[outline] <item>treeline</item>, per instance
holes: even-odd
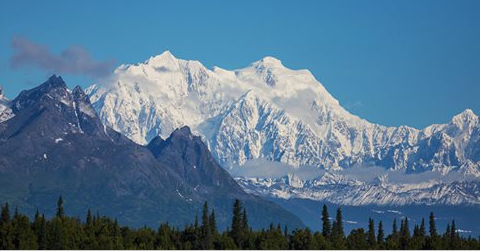
[[[322,216],[322,231],[313,232],[307,228],[290,231],[285,227],[271,225],[268,229],[253,231],[249,225],[247,212],[240,201],[236,200],[233,206],[233,215],[230,228],[222,232],[217,229],[214,210],[209,210],[207,202],[204,206],[200,220],[196,216],[194,224],[187,225],[181,230],[166,223],[162,223],[157,230],[146,227],[135,229],[119,225],[117,221],[104,216],[93,215],[89,209],[84,221],[65,215],[61,196],[57,204],[56,214],[52,219],[48,219],[37,211],[32,223],[29,217],[20,213],[16,209],[11,217],[8,203],[2,206],[0,224],[0,249],[480,249],[480,243],[478,239],[470,237],[466,238],[460,236],[453,221],[442,234],[437,232],[434,216],[431,212],[429,219],[428,234],[424,220],[413,228],[413,234],[410,230],[408,218],[393,221],[391,234],[386,237],[383,222],[379,221],[377,227],[373,219],[369,219],[368,229],[359,228],[353,230],[345,237],[341,208],[337,209],[335,219],[331,222],[327,207],[323,205]]]

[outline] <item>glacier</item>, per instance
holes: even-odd
[[[248,191],[259,195],[286,198],[296,197],[330,201],[341,200],[350,204],[407,204],[411,203],[480,204],[478,184],[480,177],[480,129],[478,117],[470,108],[455,116],[447,124],[436,124],[420,129],[407,126],[389,127],[372,123],[348,112],[307,69],[295,70],[286,68],[281,61],[272,57],[266,57],[242,69],[228,70],[216,66],[209,70],[198,61],[178,59],[166,50],[161,54],[150,58],[142,63],[120,65],[110,76],[87,88],[86,92],[103,123],[122,133],[139,144],[146,144],[158,134],[164,139],[177,128],[187,125],[205,141],[212,153],[222,166],[233,173],[244,166],[248,161],[260,159],[291,166],[290,172],[281,177],[265,177],[260,171],[249,176],[236,176],[237,181]],[[342,179],[351,181],[332,185],[318,181],[339,176],[338,171],[361,168],[369,166],[381,167],[386,170],[411,174],[430,172],[442,175],[459,173],[458,179],[450,181],[432,179],[425,182],[420,186],[399,181],[386,183],[357,180],[352,181],[347,176]],[[297,178],[295,182],[289,181],[297,172],[312,168],[324,171],[321,177]]]

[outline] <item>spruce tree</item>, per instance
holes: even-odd
[[[93,220],[91,211],[92,210],[88,209],[86,218],[86,222],[87,226],[91,226],[93,224]]]
[[[33,224],[33,230],[36,236],[37,243],[38,245],[38,249],[44,249],[46,248],[45,245],[46,231],[45,226],[46,228],[46,223],[44,215],[40,215],[37,208],[37,212],[36,212]]]
[[[331,235],[331,227],[330,218],[328,213],[328,209],[326,205],[326,204],[323,205],[322,214],[322,235],[328,240],[330,239]]]
[[[369,219],[368,229],[367,236],[367,240],[368,244],[370,247],[370,249],[375,249],[376,247],[376,238],[375,233],[374,220],[370,218]]]
[[[393,222],[392,229],[392,234],[393,236],[397,236],[398,235],[397,224],[396,217]]]
[[[356,250],[360,249],[361,250],[365,250],[370,248],[368,242],[368,237],[365,232],[363,228],[359,228],[357,229],[353,229],[350,233],[346,239],[346,248],[350,250]]]
[[[215,211],[216,210],[212,209],[209,220],[210,222],[210,227],[212,235],[214,236],[218,234],[217,226],[216,222]]]
[[[456,231],[455,220],[452,220],[451,231],[451,236],[450,236],[452,240],[456,237]]]
[[[8,222],[10,219],[10,214],[9,205],[10,204],[6,203],[2,206],[1,217],[1,222],[4,223]]]
[[[399,236],[397,226],[397,221],[395,218],[393,221],[392,228],[392,232],[386,239],[386,244],[385,242],[386,248],[387,249],[399,249]]]
[[[242,219],[242,227],[243,249],[252,249],[254,248],[254,244],[252,239],[250,236],[250,228],[249,224],[248,219],[246,208],[243,208]]]
[[[407,249],[410,238],[410,234],[408,222],[408,217],[404,217],[406,218],[403,221],[402,219],[400,234],[400,248],[403,249]]]
[[[450,248],[453,249],[460,249],[460,239],[459,234],[457,231],[456,225],[455,224],[455,220],[452,220],[452,223],[450,233]]]
[[[208,213],[209,212],[208,208],[208,204],[209,203],[205,202],[203,208],[202,218],[201,237],[202,249],[211,249],[213,248],[213,244],[212,231],[210,225],[210,221]]]
[[[13,220],[14,219],[19,217],[19,214],[18,207],[15,207],[14,214]]]
[[[242,204],[240,200],[236,199],[233,208],[233,215],[232,219],[230,235],[238,247],[241,248],[243,244],[244,226],[242,211]]]
[[[12,241],[15,249],[19,250],[30,249],[38,249],[36,237],[34,231],[32,230],[30,222],[28,217],[24,215],[20,215],[16,209],[16,214],[12,221],[12,228],[11,232],[12,236]]]
[[[431,238],[435,237],[437,236],[437,232],[435,222],[435,218],[433,212],[431,212],[429,218],[429,233]]]
[[[198,219],[198,215],[196,215],[195,218],[194,228],[192,244],[193,245],[193,249],[200,249],[200,230]]]
[[[159,227],[157,234],[156,241],[155,245],[156,249],[160,249],[165,250],[170,249],[175,249],[175,246],[173,238],[173,234],[174,234],[168,223],[161,223]]]
[[[429,237],[427,238],[426,247],[428,249],[440,249],[440,239],[437,232],[435,221],[435,217],[432,211],[429,216]]]
[[[421,237],[425,237],[426,236],[425,221],[423,217],[419,228],[419,234]]]
[[[249,231],[250,227],[249,226],[247,212],[245,208],[243,208],[242,218],[243,230],[245,231]]]
[[[345,247],[345,236],[343,226],[343,220],[341,208],[339,207],[337,210],[336,214],[336,218],[333,224],[332,229],[332,243],[336,249],[344,249]]]
[[[384,235],[383,224],[381,220],[380,220],[378,225],[378,229],[377,242],[379,248],[382,249],[384,248]]]
[[[58,200],[57,205],[56,217],[62,218],[63,216],[64,218],[64,214],[63,201],[64,203],[62,196],[60,196]]]
[[[10,250],[15,249],[14,245],[13,244],[12,227],[12,223],[10,217],[9,203],[5,203],[2,207],[1,217],[0,222],[0,249],[3,250]]]

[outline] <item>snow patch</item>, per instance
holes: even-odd
[[[396,214],[401,215],[402,215],[402,212],[395,210],[387,210],[387,212]]]
[[[186,198],[178,191],[180,190],[176,189],[177,194],[182,198]]]

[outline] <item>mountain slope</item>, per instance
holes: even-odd
[[[138,143],[145,144],[157,135],[164,137],[182,125],[188,125],[206,141],[210,150],[221,165],[229,169],[241,169],[248,161],[261,159],[291,165],[294,173],[311,167],[321,170],[336,171],[365,166],[379,166],[389,170],[396,170],[408,173],[436,172],[444,175],[452,171],[461,173],[478,180],[480,173],[479,147],[480,143],[478,116],[468,109],[456,116],[447,124],[430,126],[422,130],[406,126],[390,127],[374,124],[351,114],[342,107],[314,77],[308,70],[293,70],[286,68],[278,59],[267,57],[242,69],[230,71],[215,67],[210,71],[199,62],[177,59],[168,51],[139,64],[119,66],[108,81],[91,86],[87,91],[103,123],[121,132]],[[257,176],[266,176],[258,170]]]
[[[239,198],[245,205],[249,212],[249,215],[255,219],[250,219],[252,225],[256,228],[265,226],[272,222],[288,222],[290,226],[295,227],[302,226],[297,218],[286,212],[276,205],[272,203],[246,193],[237,183],[215,160],[206,146],[198,136],[193,135],[188,127],[183,127],[172,132],[171,136],[165,140],[157,137],[150,142],[147,147],[159,162],[168,167],[192,188],[180,194],[177,190],[179,196],[189,201],[196,198],[199,200],[203,199],[209,201],[215,205],[216,214],[220,216],[217,220],[219,225],[224,226],[228,226],[230,218],[231,202]]]
[[[266,227],[271,222],[281,222],[295,227],[303,225],[296,217],[273,204],[243,192],[229,175],[214,176],[216,182],[224,184],[225,192],[220,195],[209,192],[216,190],[211,183],[202,182],[202,187],[206,192],[201,194],[195,191],[198,185],[177,172],[182,162],[168,163],[160,156],[155,157],[147,147],[136,144],[119,133],[102,124],[91,105],[88,97],[78,86],[71,92],[60,77],[52,76],[48,81],[33,89],[23,92],[8,104],[14,116],[0,124],[0,201],[6,201],[32,212],[37,208],[52,213],[52,205],[61,194],[65,199],[68,213],[83,216],[88,208],[116,218],[133,226],[141,226],[145,224],[156,227],[160,221],[167,221],[174,225],[179,226],[192,221],[194,215],[198,213],[204,201],[209,201],[214,205],[217,212],[219,226],[226,227],[230,216],[231,206],[235,198],[243,198],[252,218],[252,227]],[[161,153],[170,157],[182,156],[187,149],[174,149],[167,145],[168,150]],[[196,158],[213,161],[208,152],[197,152]],[[182,139],[187,144],[200,144],[191,142],[193,136],[189,134]],[[178,137],[174,134],[164,142],[176,142]],[[210,166],[219,165],[214,162],[205,161],[204,165]],[[204,176],[209,176],[210,169],[205,168]]]
[[[9,106],[9,100],[4,96],[3,92],[3,88],[0,84],[0,123],[12,117],[12,112]]]

